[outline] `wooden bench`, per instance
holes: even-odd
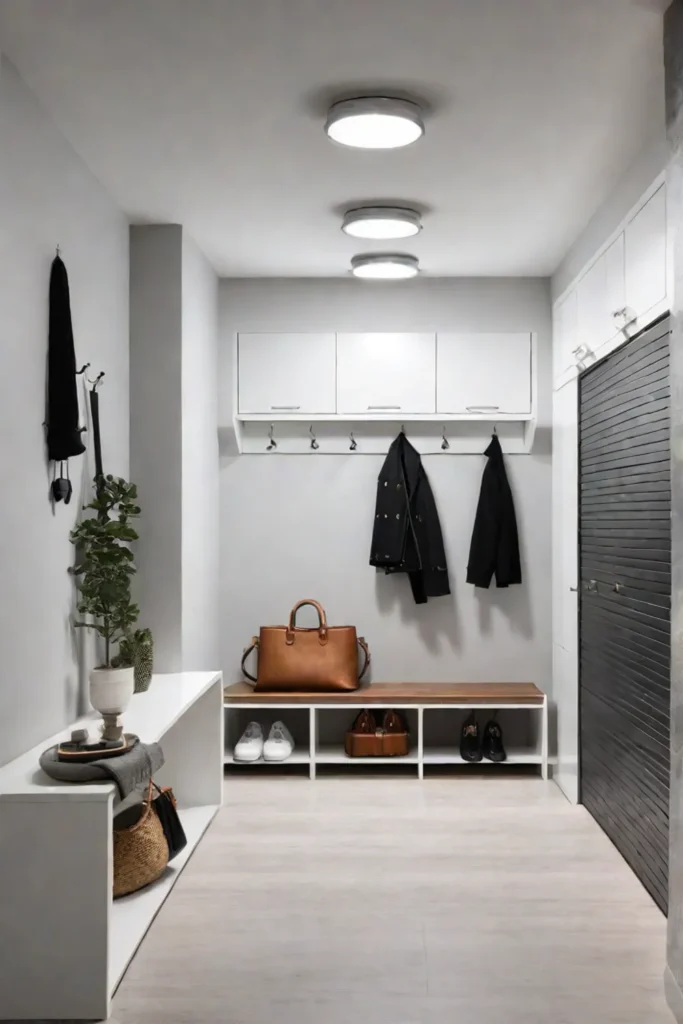
[[[252,717],[269,725],[275,718],[283,718],[293,732],[296,742],[295,754],[286,764],[308,764],[310,777],[315,779],[317,765],[391,764],[414,764],[421,780],[426,765],[465,765],[459,753],[459,736],[463,717],[478,709],[489,713],[479,716],[481,726],[493,711],[499,712],[508,751],[507,765],[537,765],[544,779],[548,779],[548,706],[546,696],[534,683],[385,683],[377,682],[346,693],[259,693],[246,683],[237,683],[224,687],[224,703],[226,714],[226,765],[236,765],[232,752],[242,730]],[[398,709],[405,712],[413,738],[413,748],[408,758],[347,758],[343,748],[343,735],[359,709],[366,707]]]

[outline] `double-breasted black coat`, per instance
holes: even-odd
[[[419,454],[402,432],[392,443],[378,479],[377,495],[370,562],[372,566],[384,569],[388,573],[403,572],[408,574],[416,604],[426,603],[428,598],[448,595],[450,591],[446,558],[442,534],[434,497]]]
[[[488,588],[494,574],[499,588],[522,583],[517,524],[513,499],[505,468],[502,450],[498,438],[494,435],[485,453],[488,461],[484,471],[471,544],[466,581],[481,588]]]

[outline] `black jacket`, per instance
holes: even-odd
[[[387,573],[400,572],[408,573],[414,598],[417,604],[426,603],[428,598],[448,595],[450,591],[444,545],[437,511],[432,491],[418,453],[402,432],[392,444],[379,476],[370,562],[372,566],[383,568]]]
[[[52,262],[49,291],[48,385],[47,390],[47,443],[49,460],[61,461],[85,452],[79,425],[79,411],[77,391],[76,364],[70,306],[69,284],[66,267],[58,255]]]
[[[498,588],[522,582],[517,526],[513,499],[506,473],[502,450],[498,439],[495,435],[485,453],[489,460],[484,471],[471,544],[466,581],[479,587],[488,588],[494,572]]]

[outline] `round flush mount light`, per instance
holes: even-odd
[[[352,258],[351,269],[354,276],[364,279],[385,280],[403,280],[414,277],[419,273],[419,264],[417,258],[411,255],[398,253],[370,253],[358,255]]]
[[[345,214],[342,226],[343,231],[347,234],[356,238],[375,239],[392,239],[410,237],[418,234],[422,227],[419,213],[415,210],[395,207],[364,207],[350,210]]]
[[[339,101],[330,108],[325,125],[325,131],[332,140],[346,146],[367,149],[388,149],[404,147],[416,141],[423,135],[425,130],[420,107],[411,101],[388,97],[369,96]]]

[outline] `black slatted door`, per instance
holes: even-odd
[[[583,376],[580,383],[580,738],[581,800],[619,850],[664,912],[668,899],[671,535],[669,344],[670,323],[667,318],[629,342]]]

